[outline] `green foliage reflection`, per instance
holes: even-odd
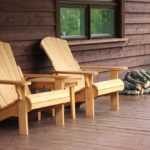
[[[61,8],[61,35],[64,36],[83,36],[85,35],[84,22],[85,22],[84,19],[84,9],[82,8]]]
[[[100,34],[103,35],[109,34],[113,35],[114,33],[114,10],[112,9],[104,9],[95,8],[91,9],[91,34],[94,35]]]

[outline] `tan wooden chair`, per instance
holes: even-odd
[[[51,61],[55,70],[56,71],[51,71],[51,73],[62,74],[67,74],[80,75],[82,79],[78,82],[78,86],[75,88],[76,96],[76,102],[81,102],[85,101],[86,105],[86,116],[90,117],[94,117],[95,116],[94,105],[94,98],[103,95],[110,94],[111,96],[111,101],[112,109],[115,110],[119,110],[119,98],[118,91],[120,91],[124,89],[124,85],[122,81],[123,80],[118,79],[118,71],[125,70],[129,69],[126,67],[120,67],[100,66],[95,66],[97,67],[91,66],[86,66],[80,67],[76,60],[74,58],[72,54],[68,44],[66,40],[63,40],[58,38],[50,37],[45,37],[41,42],[41,46],[44,50]],[[96,83],[93,83],[93,75],[96,75],[97,73],[89,71],[81,71],[85,69],[86,70],[93,70],[97,71],[104,70],[109,70],[110,72],[110,80],[105,81]]]
[[[70,95],[68,91],[64,90],[56,90],[48,92],[39,93],[35,94],[31,94],[31,93],[28,87],[31,83],[31,82],[25,80],[20,70],[17,66],[10,46],[8,43],[2,42],[0,40],[0,121],[1,121],[12,116],[17,116],[19,120],[19,133],[23,135],[28,135],[28,115],[27,113],[33,110],[43,109],[45,108],[54,107],[56,111],[56,124],[59,125],[64,125],[64,104],[70,102]],[[59,80],[62,79],[67,78],[67,76],[45,75],[41,75],[35,74],[37,75],[32,75],[32,77],[43,77],[54,78]]]

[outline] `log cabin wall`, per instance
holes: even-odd
[[[56,27],[55,29],[56,24],[55,13],[56,15],[55,4],[55,0],[0,0],[0,40],[5,41],[11,43],[16,60],[24,72],[43,72],[48,69],[50,65],[47,58],[42,52],[43,51],[39,49],[40,38],[41,39],[46,36],[50,35],[51,36],[56,36]]]
[[[39,45],[40,39],[46,36],[56,36],[56,9],[55,0],[0,0],[0,40],[10,42],[13,48],[14,54],[18,64],[20,65],[24,72],[46,72],[51,66],[48,59],[43,52],[39,49]],[[78,61],[82,65],[127,65],[132,69],[142,67],[146,68],[150,68],[150,0],[125,0],[125,37],[129,39],[125,42],[110,42],[106,43],[77,45],[71,42],[70,41],[70,46],[72,50],[74,55]],[[99,76],[96,80],[100,80]],[[101,76],[105,76],[105,72],[104,74]]]

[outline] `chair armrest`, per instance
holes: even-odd
[[[61,75],[56,75],[42,74],[24,74],[24,77],[27,78],[47,78],[60,79],[66,79],[71,77],[69,76],[65,75],[67,76]]]
[[[25,77],[30,79],[27,79],[32,82],[32,84],[36,86],[38,85],[38,87],[45,86],[50,88],[54,87],[56,89],[62,89],[64,87],[69,87],[76,86],[77,84],[77,80],[79,80],[82,78],[68,75],[56,75],[40,74],[24,74]]]
[[[8,80],[0,80],[0,84],[9,85],[14,85],[15,86],[18,97],[19,100],[25,100],[25,93],[26,89],[25,91],[27,85],[31,85],[31,82],[29,81],[22,81]]]
[[[29,81],[23,81],[9,80],[0,80],[0,84],[11,85],[22,86],[31,85],[31,82]]]
[[[98,75],[98,72],[88,71],[50,71],[50,73],[53,73],[60,74],[58,73],[62,74],[66,74],[79,75],[89,75],[87,76],[91,75],[89,76]]]
[[[86,70],[97,70],[95,71],[104,70],[115,71],[119,71],[128,70],[128,67],[122,66],[118,67],[120,66],[114,66],[116,67],[110,66],[80,66],[81,69]]]
[[[57,73],[64,74],[68,74],[79,75],[83,75],[85,79],[85,86],[88,87],[92,86],[93,82],[93,77],[94,75],[98,75],[98,72],[88,71],[50,71],[50,73],[54,73],[59,74]]]

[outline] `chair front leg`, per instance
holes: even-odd
[[[26,105],[24,101],[22,100],[20,100],[18,104],[18,112],[19,126],[19,134],[22,135],[28,135],[29,134],[28,123],[28,115]]]
[[[86,112],[86,116],[89,117],[94,118],[95,116],[94,100],[93,85],[93,76],[85,76],[86,87],[85,90],[85,98]]]
[[[112,93],[111,96],[111,102],[112,110],[116,110],[115,111],[119,110],[119,96],[118,92],[114,92],[116,93]],[[118,79],[119,78],[118,71],[111,71],[110,74],[111,79]]]
[[[27,135],[29,134],[28,119],[28,115],[27,104],[25,98],[25,86],[21,86],[20,85],[16,86],[16,92],[17,90],[19,100],[18,105],[18,112],[19,128],[19,134],[22,135]]]
[[[116,93],[112,93],[111,96],[111,102],[112,110],[116,111],[119,110],[119,96],[118,92],[114,92]]]
[[[64,89],[64,86],[65,86],[65,82],[64,82],[64,79],[58,79],[55,81],[55,90],[61,90]],[[56,114],[58,110],[55,110],[55,108],[52,109],[51,113],[52,113],[52,117],[54,118],[54,117],[57,118],[57,115]],[[56,124],[57,124],[57,119],[56,119]],[[59,126],[59,123],[58,123]],[[61,126],[61,123],[60,123]],[[58,120],[60,120],[58,119]],[[65,124],[63,123],[63,124]],[[59,121],[58,121],[59,122]]]
[[[116,71],[112,70],[111,72],[110,70],[110,78],[113,79],[118,79],[119,78],[119,74],[118,71]]]

